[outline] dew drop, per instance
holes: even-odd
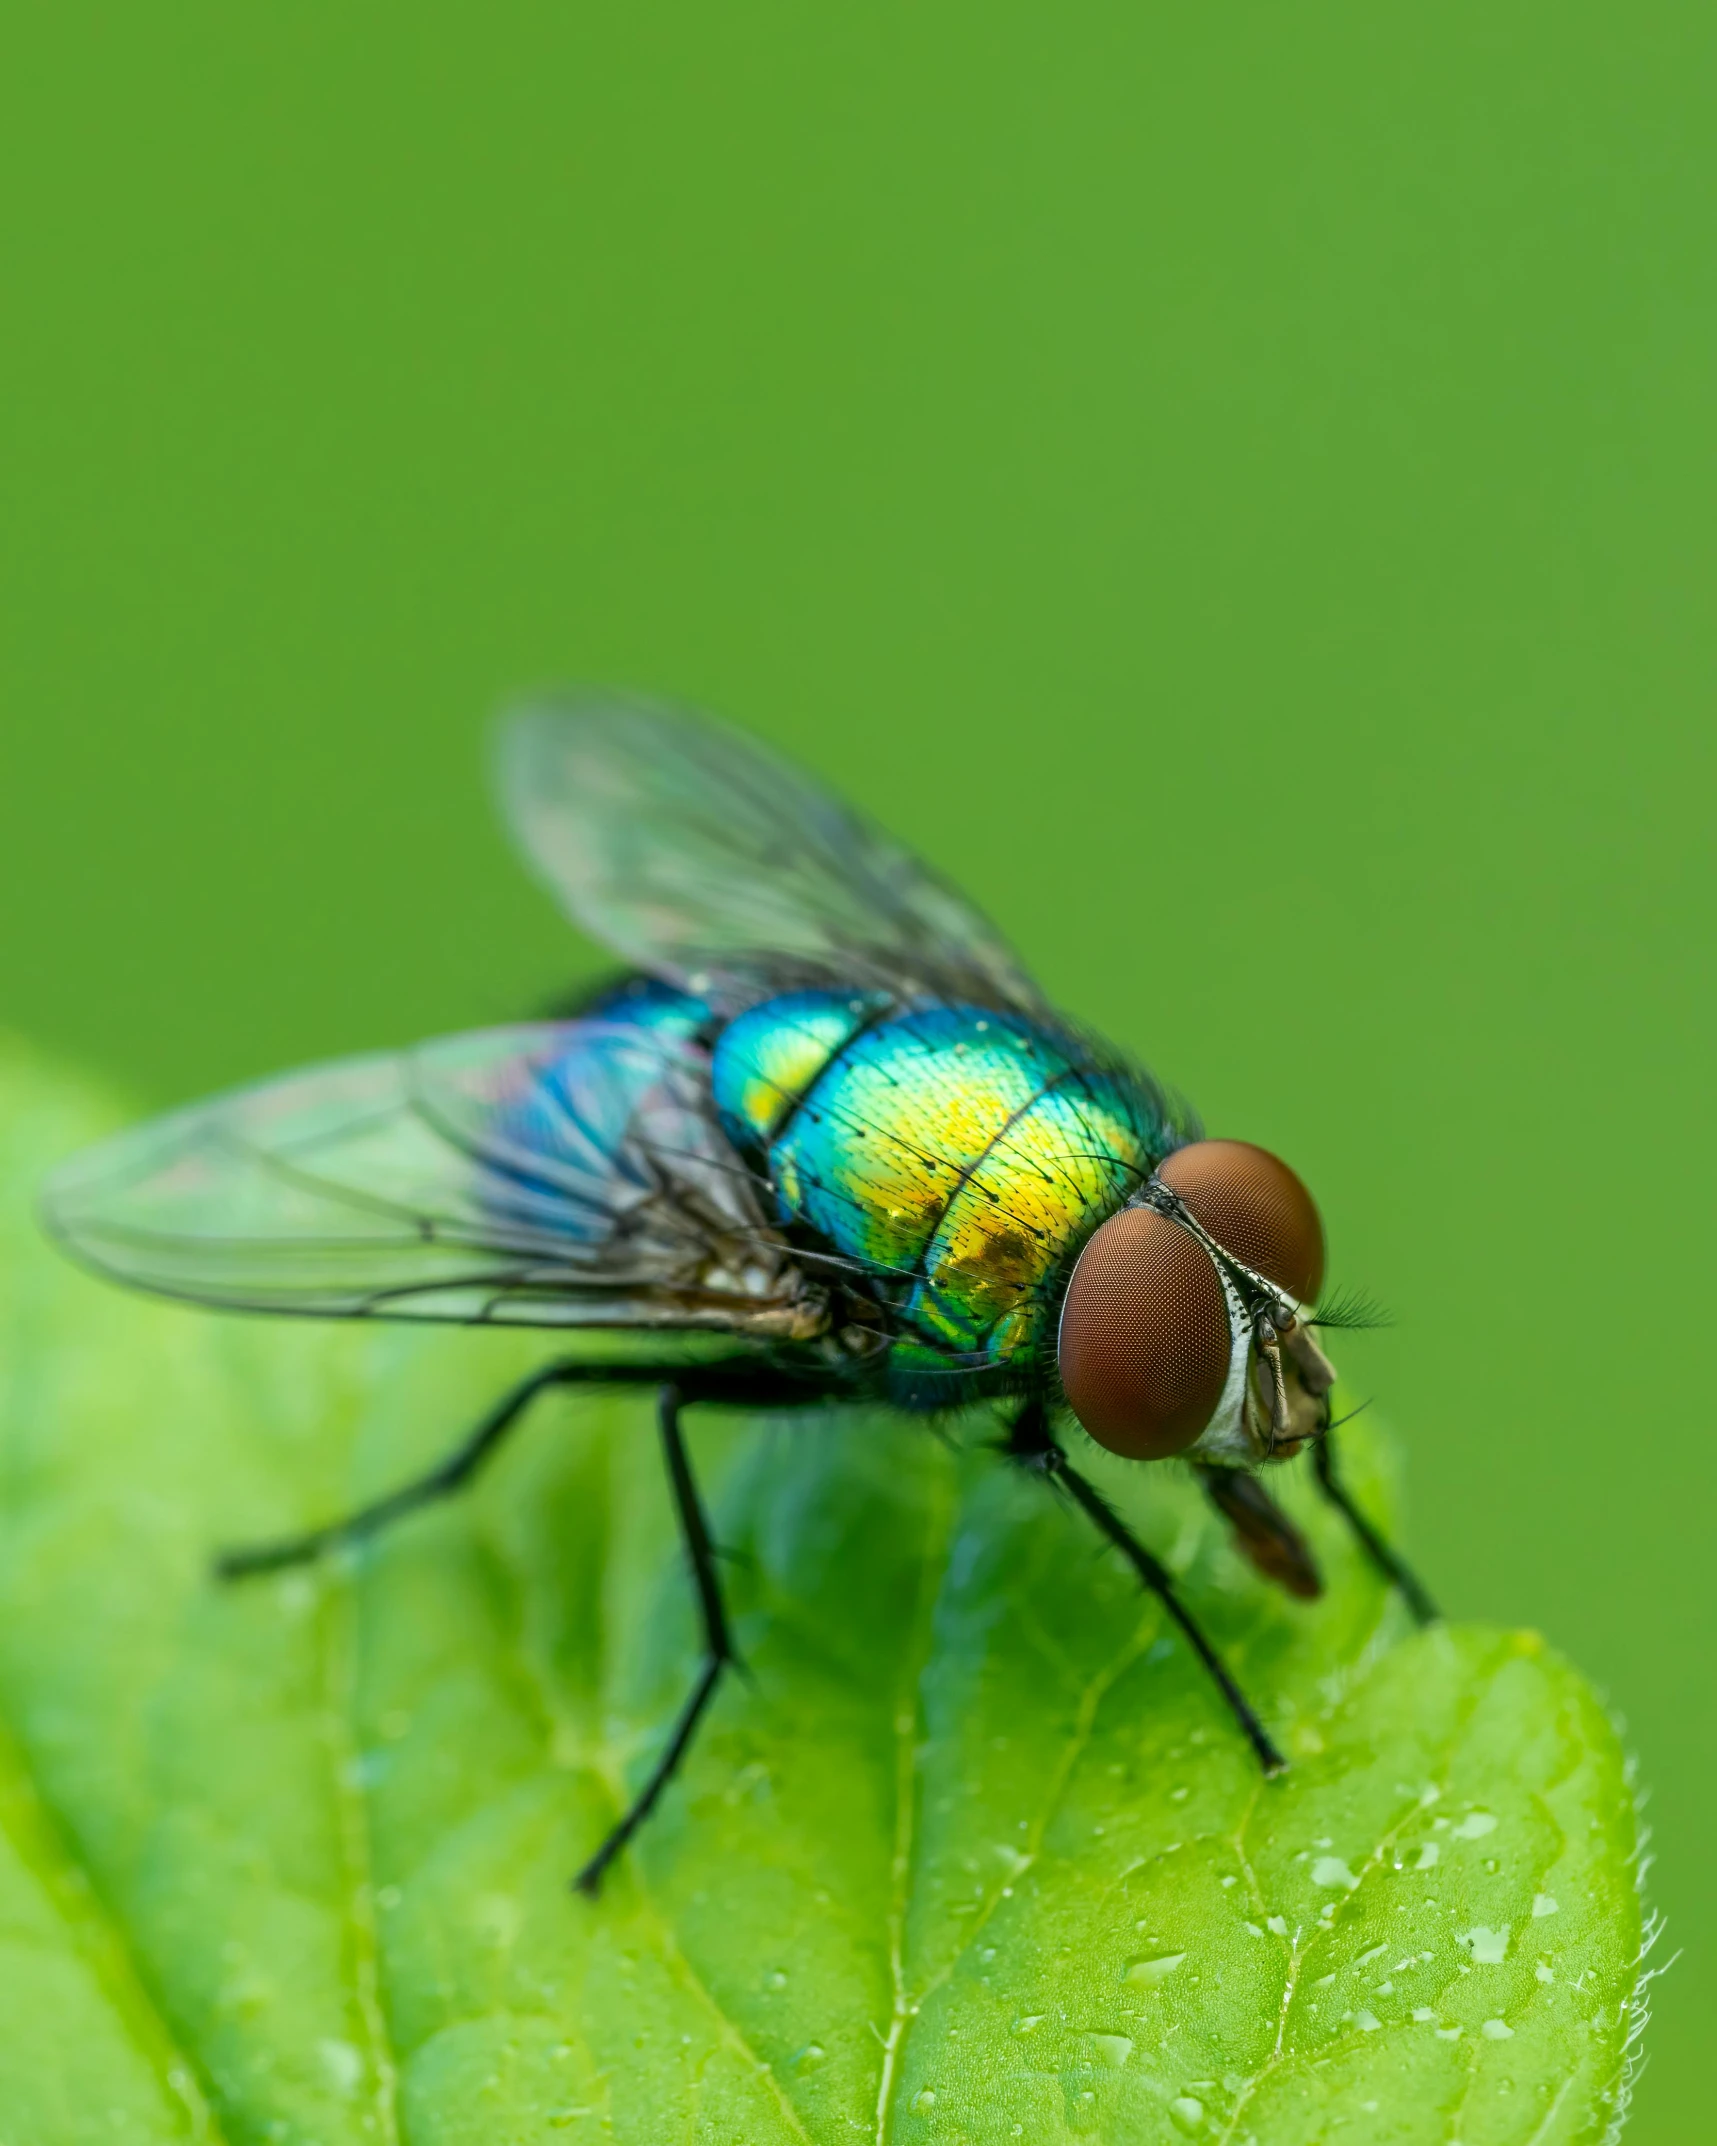
[[[1479,1810],[1473,1812],[1452,1828],[1451,1837],[1462,1840],[1475,1840],[1486,1836],[1496,1829],[1499,1822],[1495,1815],[1485,1811]]]
[[[1011,2031],[1017,2036],[1023,2037],[1032,2033],[1040,2026],[1047,2015],[1039,2014],[1029,2014],[1017,2017],[1013,2022]]]
[[[1480,2030],[1484,2037],[1490,2040],[1497,2041],[1513,2038],[1513,2030],[1502,2019],[1494,2018],[1484,2022]]]
[[[1504,1925],[1499,1930],[1480,1925],[1467,1932],[1457,1934],[1457,1942],[1469,1950],[1474,1962],[1480,1964],[1500,1964],[1506,1956],[1511,1926]]]
[[[823,2045],[813,2041],[804,2046],[791,2060],[791,2068],[800,2075],[816,2070],[826,2061],[827,2052]]]
[[[1537,1919],[1553,1915],[1559,1912],[1559,1904],[1551,1895],[1540,1893],[1534,1896],[1532,1907],[1532,1917]]]
[[[1169,2105],[1170,2118],[1182,2132],[1190,2135],[1202,2127],[1205,2112],[1201,2101],[1190,2095],[1183,2095],[1175,2098]]]
[[[1357,1882],[1343,1859],[1330,1855],[1319,1857],[1313,1865],[1311,1875],[1314,1885],[1325,1888],[1353,1889]]]
[[[336,2091],[345,2098],[353,2097],[363,2079],[364,2065],[362,2053],[351,2042],[325,2037],[317,2045],[324,2068]]]
[[[1421,1846],[1415,1869],[1422,1871],[1435,1868],[1440,1860],[1440,1847],[1435,1842],[1427,1842]]]
[[[1183,1951],[1151,1958],[1136,1958],[1128,1963],[1123,1979],[1129,1984],[1150,1986],[1159,1983],[1178,1968],[1187,1956]]]
[[[934,2106],[936,2099],[935,2090],[925,2087],[913,2098],[912,2107],[915,2113],[926,2113]]]
[[[1104,2063],[1115,2068],[1123,2067],[1131,2055],[1134,2045],[1131,2037],[1108,2033],[1092,2033],[1087,2037],[1096,2056]]]
[[[1354,2022],[1360,2031],[1368,2033],[1378,2031],[1382,2023],[1370,2010],[1361,2008],[1354,2015]]]

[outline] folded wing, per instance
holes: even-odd
[[[705,1067],[689,1046],[621,1023],[576,1020],[480,1032],[305,1070],[223,1096],[133,1129],[75,1158],[51,1178],[42,1199],[48,1227],[87,1265],[137,1286],[230,1309],[526,1325],[708,1328],[800,1339],[821,1331],[826,1310],[767,1224],[756,1188],[709,1116]]]

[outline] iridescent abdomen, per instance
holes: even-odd
[[[1140,1079],[1097,1062],[1075,1039],[1011,1015],[959,1004],[904,1009],[874,995],[805,992],[765,1002],[735,1020],[715,1045],[714,1095],[731,1138],[766,1162],[783,1220],[807,1226],[837,1252],[862,1263],[929,1356],[979,1369],[1008,1362],[1040,1338],[1050,1291],[1070,1249],[1130,1195],[1181,1137],[1160,1096]]]

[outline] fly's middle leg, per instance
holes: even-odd
[[[1286,1762],[1221,1658],[1177,1593],[1171,1574],[1130,1529],[1099,1491],[1074,1468],[1052,1432],[1042,1404],[1033,1400],[1017,1416],[1005,1449],[1011,1458],[1063,1489],[1132,1567],[1142,1585],[1154,1593],[1185,1636],[1216,1685],[1267,1775],[1284,1770]]]
[[[594,1897],[608,1867],[648,1817],[686,1755],[700,1721],[725,1670],[739,1666],[718,1574],[706,1515],[691,1468],[680,1416],[688,1395],[678,1383],[662,1386],[658,1399],[659,1430],[677,1518],[696,1592],[704,1642],[703,1662],[662,1755],[624,1813],[573,1881],[576,1890]]]

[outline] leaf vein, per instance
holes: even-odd
[[[211,2083],[171,2027],[164,2003],[124,1921],[106,1897],[89,1865],[75,1852],[70,1835],[34,1770],[26,1747],[8,1718],[0,1721],[0,1824],[20,1859],[54,1907],[58,1918],[134,2049],[156,2077],[166,2099],[183,2109],[191,2138],[201,2146],[224,2146],[224,2136],[215,2116]]]

